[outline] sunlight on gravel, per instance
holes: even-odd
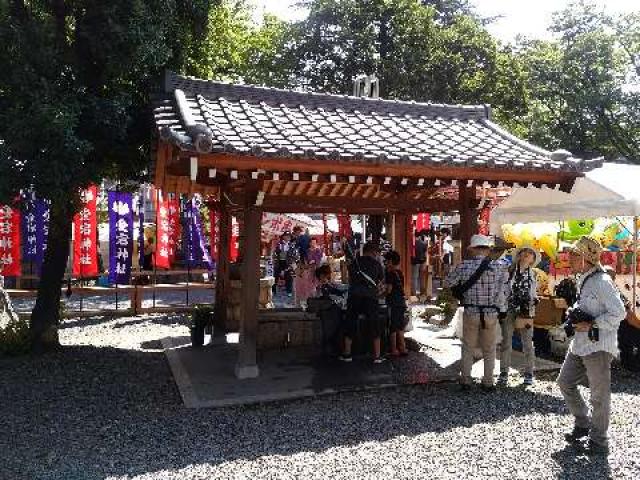
[[[629,373],[615,372],[614,381],[611,452],[609,459],[590,459],[564,445],[563,434],[571,423],[552,377],[539,380],[530,392],[515,387],[488,394],[477,392],[462,394],[452,385],[409,387],[236,408],[194,410],[183,408],[159,341],[165,336],[188,335],[187,320],[178,314],[111,319],[97,318],[67,320],[62,326],[61,338],[65,348],[56,354],[0,360],[0,392],[4,413],[0,418],[0,480],[45,480],[276,479],[594,479],[636,479],[640,470],[640,396],[640,381]]]

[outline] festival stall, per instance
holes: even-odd
[[[596,237],[605,248],[601,262],[616,269],[618,287],[631,299],[634,311],[637,305],[638,277],[638,233],[640,210],[640,190],[636,187],[640,176],[640,166],[621,164],[607,164],[596,169],[577,179],[570,193],[550,189],[524,188],[515,188],[513,194],[491,213],[491,232],[519,246],[526,244],[534,245],[549,258],[548,296],[546,302],[557,307],[548,309],[546,303],[539,310],[540,319],[535,320],[541,324],[554,324],[559,322],[563,305],[553,296],[553,286],[569,275],[567,254],[563,252],[564,248],[576,241],[583,235]]]

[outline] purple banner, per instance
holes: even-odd
[[[185,202],[183,225],[184,223],[183,233],[183,246],[185,254],[185,261],[190,268],[203,267],[212,270],[213,266],[208,248],[205,242],[205,235],[203,234],[201,217],[199,209],[199,201],[195,198]]]
[[[131,277],[133,246],[133,198],[131,193],[110,191],[108,194],[109,218],[109,282],[113,284],[129,284]]]
[[[47,202],[29,194],[29,197],[25,200],[22,219],[23,237],[23,255],[24,261],[35,263],[39,270],[43,262],[47,244],[49,225],[49,207]]]

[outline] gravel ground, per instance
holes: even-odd
[[[478,391],[463,395],[450,385],[410,387],[364,393],[357,393],[239,408],[188,410],[183,407],[158,340],[165,336],[188,333],[182,316],[154,316],[108,320],[97,318],[66,321],[61,332],[64,350],[36,358],[0,359],[0,480],[101,479],[402,479],[541,478],[574,479],[637,478],[640,473],[640,422],[640,380],[622,372],[615,373],[611,452],[609,459],[590,459],[564,446],[561,434],[571,426],[553,379],[540,379],[531,391],[513,388],[486,395]]]

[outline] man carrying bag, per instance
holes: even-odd
[[[479,346],[482,351],[484,362],[484,374],[481,385],[486,391],[495,388],[493,375],[496,353],[496,330],[499,318],[506,314],[507,305],[504,286],[508,279],[508,272],[491,259],[490,255],[492,243],[489,237],[482,235],[473,235],[469,247],[470,258],[466,259],[453,270],[447,278],[445,284],[460,301],[464,309],[463,322],[462,354],[460,383],[463,390],[469,389],[472,384],[471,371],[474,361],[474,350]]]
[[[622,300],[613,282],[603,269],[600,262],[602,247],[597,240],[589,237],[582,237],[570,251],[570,265],[573,272],[581,275],[578,284],[578,298],[575,304],[567,311],[565,327],[568,336],[573,336],[568,352],[558,377],[557,382],[568,408],[575,420],[573,431],[565,435],[566,440],[571,443],[580,444],[582,440],[588,438],[587,452],[591,454],[608,455],[608,430],[610,421],[611,395],[611,361],[618,354],[617,335],[618,328],[626,313]],[[591,414],[578,388],[579,384],[590,388]]]

